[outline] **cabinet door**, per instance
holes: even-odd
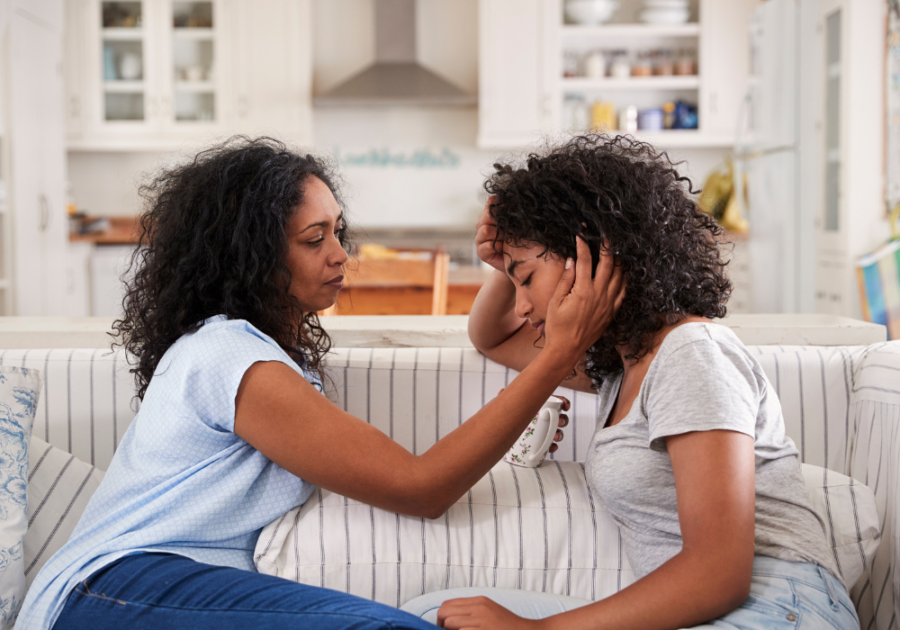
[[[480,0],[479,5],[479,116],[478,145],[485,148],[519,146],[532,142],[547,128],[552,112],[552,98],[548,93],[546,84],[547,70],[544,64],[549,46],[545,46],[547,18],[557,24],[561,19],[559,15],[546,16],[548,3],[544,0]],[[550,54],[555,59],[561,55]]]
[[[699,115],[700,126],[704,133],[721,133],[733,135],[737,125],[748,74],[748,31],[755,2],[751,0],[700,0],[701,32],[699,58],[699,70],[702,80],[700,92]]]
[[[160,118],[163,131],[168,134],[202,136],[209,133],[218,134],[224,130],[228,117],[228,104],[227,89],[231,72],[230,60],[226,52],[230,39],[228,30],[230,2],[223,0],[204,0],[184,1],[162,0],[160,7],[159,55],[158,59],[160,86]]]
[[[268,134],[294,142],[304,143],[311,141],[312,34],[311,29],[311,3],[307,0],[235,0],[233,56],[236,70],[235,103],[235,131],[249,135]]]
[[[64,192],[65,165],[62,67],[62,0],[30,0],[17,2],[11,18],[10,95],[10,176],[11,207],[14,217],[14,246],[16,309],[17,315],[65,315],[64,308],[67,231]]]
[[[88,113],[89,132],[95,140],[105,136],[119,139],[146,136],[158,131],[159,101],[156,68],[153,62],[160,54],[154,34],[159,11],[157,4],[148,0],[122,1],[90,0],[87,9],[83,78],[86,86],[85,103]]]

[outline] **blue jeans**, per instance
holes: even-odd
[[[785,561],[757,555],[754,562],[750,596],[740,607],[721,617],[693,628],[715,630],[777,630],[786,629],[823,630],[860,630],[856,611],[844,586],[829,572],[811,564]],[[404,604],[401,609],[428,621],[436,623],[438,609],[445,600],[463,597],[486,596],[520,616],[529,619],[540,619],[590,604],[589,600],[526,591],[484,588],[460,588],[426,594]]]
[[[62,630],[158,630],[162,629],[225,630],[232,628],[244,630],[308,629],[325,630],[366,630],[385,629],[434,630],[435,626],[398,609],[333,590],[300,584],[280,578],[233,568],[203,564],[178,555],[151,553],[141,553],[128,556],[98,571],[73,590],[53,627]]]

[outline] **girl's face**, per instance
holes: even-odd
[[[335,303],[339,291],[343,286],[343,265],[349,257],[338,239],[344,226],[342,212],[329,187],[317,177],[311,176],[304,183],[304,199],[287,224],[286,229],[288,248],[285,262],[292,275],[289,291],[300,303],[304,313],[324,310]]]
[[[542,336],[549,303],[555,291],[564,270],[565,261],[546,250],[544,246],[535,244],[524,246],[514,246],[504,243],[503,250],[506,270],[516,289],[516,315],[522,318],[527,318]]]

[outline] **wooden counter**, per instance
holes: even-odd
[[[70,233],[69,238],[70,242],[86,242],[101,245],[122,245],[137,244],[139,239],[140,233],[139,217],[109,217],[110,229],[102,232],[87,234]]]

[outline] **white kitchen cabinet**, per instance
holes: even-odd
[[[3,141],[9,146],[3,155],[9,160],[4,172],[8,174],[10,235],[4,239],[4,248],[11,248],[11,288],[13,292],[13,313],[19,315],[65,315],[68,230],[65,211],[64,93],[61,67],[63,8],[62,0],[17,0],[10,4],[3,37],[8,43],[3,86],[9,108],[5,113]]]
[[[550,79],[558,64],[554,56],[555,42],[546,40],[555,35],[554,2],[546,0],[479,0],[479,113],[478,146],[486,148],[522,146],[534,141],[543,132],[550,131],[554,125],[554,82]]]
[[[695,20],[686,24],[653,25],[636,22],[641,3],[637,0],[624,0],[610,23],[594,26],[565,24],[563,0],[481,0],[479,12],[479,122],[478,145],[484,148],[511,148],[538,141],[543,135],[587,130],[588,114],[579,128],[564,120],[567,98],[585,102],[584,108],[597,101],[611,102],[618,112],[631,103],[640,109],[659,107],[667,101],[683,100],[697,104],[699,129],[639,133],[635,136],[663,147],[732,147],[747,81],[748,24],[754,0],[694,0],[691,7]],[[583,55],[597,49],[629,51],[634,62],[634,51],[656,48],[693,51],[697,61],[697,74],[684,76],[623,77],[564,77],[564,56],[567,51]]]
[[[812,101],[816,111],[806,112],[816,123],[819,150],[813,156],[818,171],[815,182],[819,189],[816,217],[816,282],[815,311],[821,313],[859,317],[861,313],[859,288],[855,265],[858,257],[874,250],[886,241],[890,233],[885,216],[884,185],[884,113],[883,104],[884,66],[884,28],[887,4],[876,0],[822,0],[819,4],[818,37],[819,65],[808,70],[817,74],[818,97]]]
[[[297,142],[309,139],[311,66],[309,0],[137,0],[117,3],[103,0],[69,0],[66,35],[68,98],[68,145],[70,150],[167,150],[238,133],[252,133],[264,126],[271,132]]]

